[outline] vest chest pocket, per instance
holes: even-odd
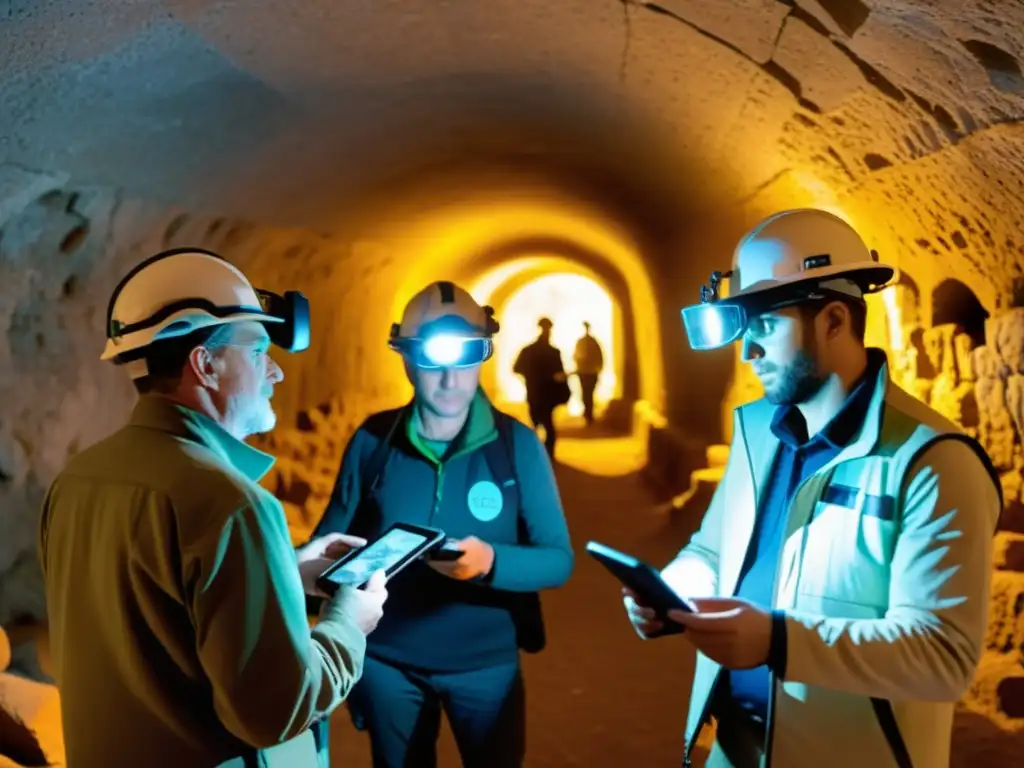
[[[834,478],[816,502],[813,520],[809,523],[803,582],[798,589],[802,593],[886,610],[888,604],[890,568],[896,535],[895,498],[841,482]]]

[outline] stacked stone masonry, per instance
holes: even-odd
[[[901,338],[890,340],[893,375],[897,383],[964,428],[982,444],[1000,475],[1004,496],[1004,510],[995,536],[990,625],[982,661],[963,706],[1006,729],[1024,733],[1024,440],[1024,307],[1013,307],[985,321],[984,344],[979,346],[959,322],[925,327],[919,310],[920,298],[914,286],[899,285],[892,307],[902,320]]]

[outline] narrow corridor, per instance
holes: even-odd
[[[526,765],[531,768],[674,766],[681,762],[682,738],[693,656],[680,637],[646,643],[636,637],[625,618],[617,582],[583,551],[587,540],[595,539],[640,556],[659,566],[675,552],[687,533],[674,530],[666,513],[660,510],[637,476],[639,445],[628,437],[591,440],[566,439],[559,441],[557,473],[576,552],[576,570],[566,587],[543,596],[549,647],[539,655],[525,657],[528,716],[528,749]],[[371,765],[366,735],[354,731],[344,709],[332,721],[333,766],[351,768]],[[439,766],[457,768],[460,764],[452,737],[444,730],[439,748]]]

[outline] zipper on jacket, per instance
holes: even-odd
[[[442,486],[443,464],[439,462],[436,466],[436,488],[434,498],[434,502],[428,520],[428,526],[433,526],[436,517],[439,513],[442,499]]]
[[[774,736],[774,713],[778,684],[775,673],[770,671],[769,675],[770,691],[765,729],[765,760],[763,768],[771,768]],[[793,501],[808,483],[820,475],[834,472],[835,467],[842,462],[829,463],[799,483],[787,500],[783,531],[787,531]],[[772,600],[772,610],[777,609],[777,595],[780,588],[779,580],[782,563],[782,557],[785,547],[785,540],[783,540],[778,560],[776,564],[775,585]],[[811,511],[811,520],[813,521],[815,511]],[[800,557],[801,553],[797,553],[795,557]],[[794,566],[799,569],[799,564]]]

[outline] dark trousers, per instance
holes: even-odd
[[[421,673],[398,668],[366,656],[362,677],[349,697],[349,702],[360,715],[370,736],[374,768],[434,768],[437,764],[436,748],[442,709],[447,716],[465,768],[521,768],[525,754],[525,692],[518,663],[460,673]]]
[[[554,459],[556,435],[553,416],[554,408],[544,405],[537,405],[530,403],[529,408],[530,419],[535,428],[543,426],[545,431],[545,447],[549,456]]]
[[[581,390],[582,401],[584,406],[584,416],[585,420],[588,425],[594,423],[594,394],[598,379],[598,374],[578,374],[578,378]]]

